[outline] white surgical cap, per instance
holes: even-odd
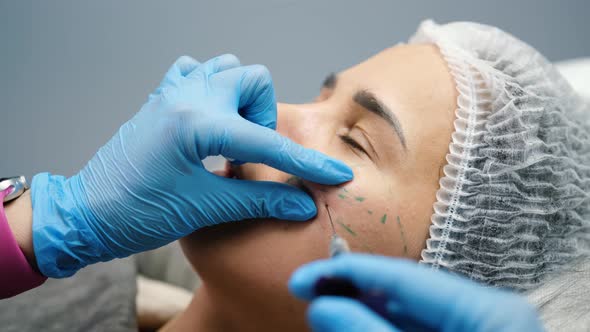
[[[435,203],[427,246],[422,253],[422,261],[436,269],[440,268],[461,274],[483,283],[520,290],[532,289],[549,274],[590,253],[590,107],[572,89],[551,64],[536,50],[507,33],[493,27],[467,22],[438,25],[431,21],[424,21],[410,43],[432,43],[438,46],[455,80],[458,93],[455,127]]]

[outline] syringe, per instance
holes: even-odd
[[[334,276],[324,276],[317,280],[314,288],[316,296],[328,295],[329,296],[340,296],[355,299],[363,303],[382,316],[387,318],[387,298],[381,293],[363,293],[350,279]],[[350,248],[346,240],[336,233],[328,204],[325,205],[327,211],[333,232],[329,247],[329,253],[331,258],[350,252]]]

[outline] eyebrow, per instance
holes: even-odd
[[[367,90],[359,90],[353,97],[353,101],[359,105],[364,109],[375,114],[387,122],[392,128],[399,138],[404,150],[407,150],[406,141],[402,127],[400,122],[396,115],[382,102],[371,92]],[[337,82],[336,74],[332,73],[327,76],[322,85],[323,88],[334,89]]]
[[[352,100],[367,110],[375,114],[384,120],[390,125],[397,135],[405,151],[407,149],[405,137],[399,120],[395,114],[385,105],[371,92],[367,90],[363,90],[356,92]]]

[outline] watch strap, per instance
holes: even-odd
[[[31,267],[19,246],[10,227],[6,216],[3,202],[4,198],[11,191],[11,187],[0,192],[0,299],[11,297],[36,287],[44,283],[47,278],[38,273]]]

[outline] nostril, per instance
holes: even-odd
[[[227,168],[229,177],[237,179],[242,179],[244,178],[242,169],[241,165],[236,165],[229,162],[227,162]]]
[[[294,175],[290,177],[284,182],[293,186],[294,186],[298,187],[302,185],[303,180],[297,176],[294,176]]]

